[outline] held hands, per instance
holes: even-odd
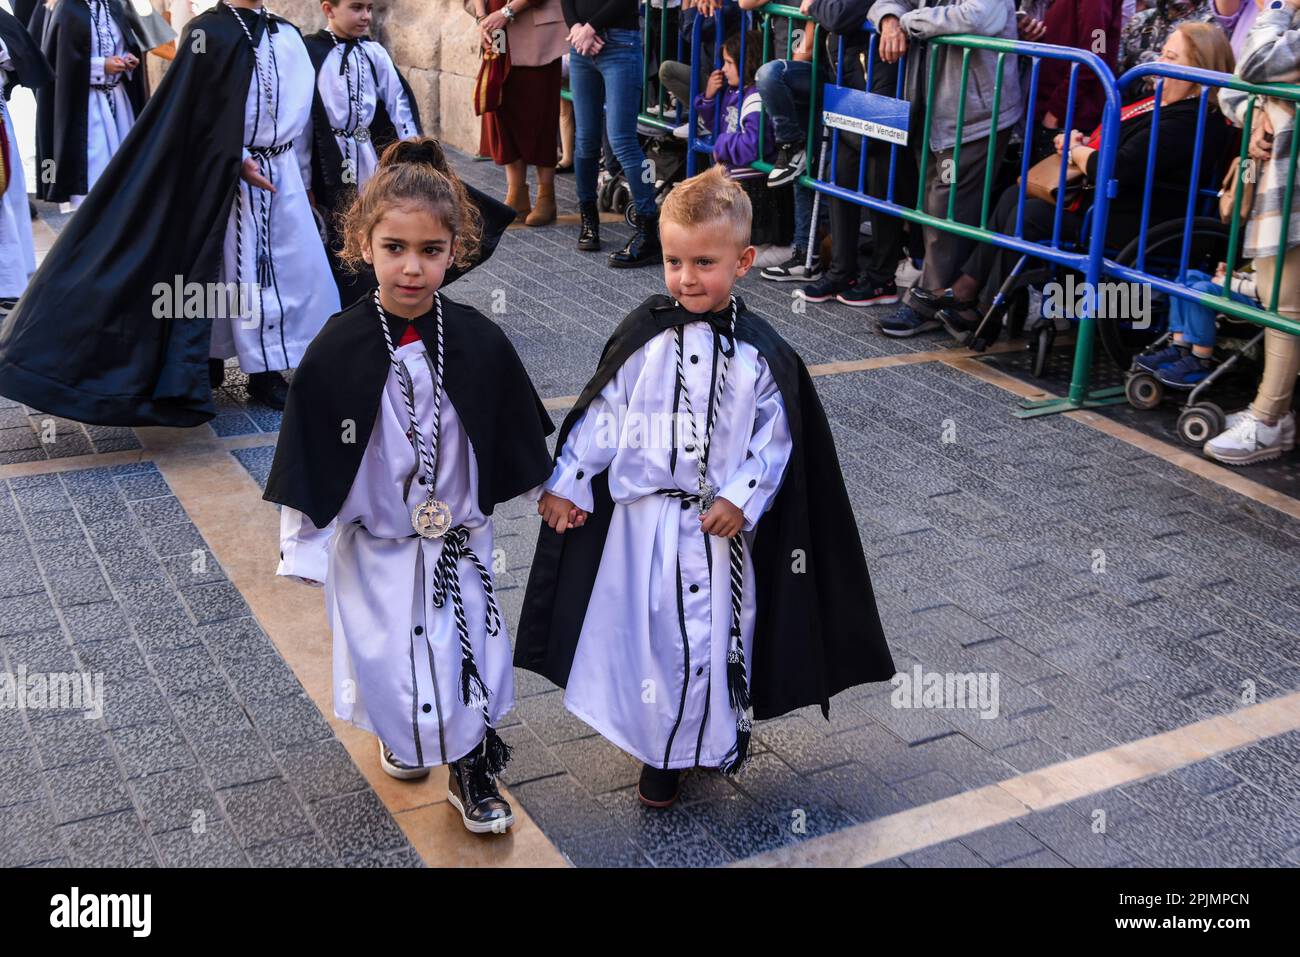
[[[706,85],[705,94],[706,99],[712,100],[725,85],[725,75],[721,68],[712,72],[709,77]]]
[[[725,498],[716,498],[710,508],[700,517],[702,530],[708,534],[726,538],[733,538],[742,531],[744,524],[744,512]]]
[[[569,31],[568,40],[577,53],[587,56],[595,56],[603,48],[604,42],[597,34],[595,28],[588,23],[576,24]]]
[[[550,528],[561,534],[569,528],[578,528],[584,524],[588,513],[576,506],[571,500],[544,491],[538,503],[538,513]]]
[[[243,161],[241,172],[241,179],[253,186],[275,193],[277,188],[261,174],[257,161],[251,157]]]

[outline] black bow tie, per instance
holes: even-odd
[[[681,312],[691,321],[705,321],[713,328],[716,337],[726,341],[723,350],[724,354],[730,358],[734,355],[735,333],[732,323],[732,310],[730,304],[721,311],[703,313],[694,313],[679,305]]]

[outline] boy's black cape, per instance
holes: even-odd
[[[88,97],[90,78],[91,11],[85,0],[60,0],[52,11],[41,4],[34,13],[30,26],[56,76],[56,81],[41,88],[37,95],[37,165],[36,192],[39,198],[51,202],[67,202],[71,196],[88,194],[87,149],[88,125]],[[107,9],[122,34],[127,48],[142,61],[130,78],[124,76],[121,83],[137,117],[145,104],[147,85],[144,58],[154,38],[152,20],[148,25],[118,0],[108,0]],[[48,168],[54,171],[51,179],[42,174]]]
[[[292,381],[264,499],[302,511],[321,529],[336,517],[352,485],[373,429],[391,363],[369,295],[332,317],[308,347]],[[490,516],[495,506],[545,482],[553,468],[544,437],[555,429],[508,337],[496,324],[471,307],[442,296],[444,332],[444,385],[473,447],[478,469],[478,495],[481,512]],[[436,349],[434,313],[415,318],[414,326],[429,350]],[[394,343],[400,340],[407,320],[389,316]],[[343,440],[347,422],[355,423],[355,434]]]
[[[163,80],[91,194],[61,232],[18,303],[0,326],[0,394],[39,410],[82,422],[121,426],[196,426],[217,414],[207,370],[212,317],[156,318],[157,284],[218,282],[228,217],[240,178],[246,99],[254,65],[252,50],[231,9],[221,4],[191,19]],[[515,212],[504,204],[470,190],[485,219],[484,255],[488,254]],[[258,43],[263,19],[247,10],[239,10]],[[269,30],[297,29],[277,15],[268,14]]]
[[[54,79],[54,75],[40,47],[19,17],[0,8],[0,38],[8,52],[13,70],[0,74],[4,82],[0,94],[8,101],[14,86],[21,85],[33,90],[45,86]]]
[[[892,678],[894,665],[882,631],[857,528],[826,417],[803,361],[766,321],[748,311],[738,296],[736,337],[753,345],[765,359],[780,391],[790,426],[792,450],[781,488],[755,528],[751,549],[756,581],[745,583],[757,596],[750,685],[755,718],[771,718],[814,703],[828,716],[830,697],[848,687]],[[591,481],[595,509],[582,527],[559,534],[542,525],[517,632],[515,665],[540,673],[561,687],[566,685],[606,539],[613,508],[606,469]],[[649,298],[622,322],[606,345],[596,373],[564,421],[557,440],[557,455],[582,411],[634,353],[660,332],[701,318],[660,295]]]
[[[343,177],[343,157],[317,86],[313,102],[313,146],[311,187],[317,207],[325,221],[330,262],[342,304],[345,308],[375,286],[373,270],[365,269],[353,274],[339,264],[337,253],[343,243],[338,229],[337,214],[355,194],[355,183],[346,182]],[[318,77],[325,59],[337,43],[349,46],[378,42],[369,37],[346,41],[336,40],[327,29],[303,37],[310,58]],[[381,97],[377,96],[376,112],[369,128],[372,143],[378,155],[399,138],[394,124]],[[414,95],[405,77],[398,71],[398,76],[409,103],[418,128],[423,129]],[[378,89],[378,77],[372,61],[367,57],[374,86]]]

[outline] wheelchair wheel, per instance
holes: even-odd
[[[1152,289],[1150,315],[1145,325],[1107,314],[1097,319],[1097,329],[1104,348],[1111,359],[1121,369],[1129,369],[1133,358],[1163,334],[1168,326],[1169,296]],[[1159,224],[1150,228],[1147,236],[1145,270],[1152,275],[1164,278],[1174,278],[1177,274],[1185,232],[1182,219]],[[1215,218],[1199,217],[1192,220],[1188,267],[1213,275],[1217,265],[1226,256],[1229,228]],[[1136,268],[1140,241],[1135,238],[1116,255],[1115,264]]]
[[[1200,402],[1194,405],[1186,407],[1180,414],[1177,421],[1177,430],[1179,437],[1185,444],[1195,447],[1202,447],[1204,443],[1222,432],[1226,424],[1226,416],[1222,409],[1214,403]]]
[[[1145,411],[1156,408],[1163,399],[1164,387],[1154,376],[1146,372],[1139,372],[1128,375],[1125,385],[1125,393],[1130,405],[1137,409]]]
[[[1047,319],[1040,319],[1032,326],[1027,335],[1028,342],[1027,346],[1034,355],[1032,374],[1036,378],[1041,378],[1045,373],[1048,360],[1056,334],[1055,323]]]

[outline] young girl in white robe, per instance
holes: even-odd
[[[42,56],[25,34],[25,27],[1,4],[0,18],[4,18],[5,29],[0,31],[0,124],[3,128],[3,139],[0,143],[0,177],[2,188],[0,195],[0,313],[6,311],[23,292],[36,267],[32,230],[22,152],[7,101],[7,93],[23,79],[18,63],[24,52],[32,61],[30,71],[40,77],[27,77],[27,83],[48,82],[49,71]],[[24,46],[24,51],[10,51],[4,40],[5,33]]]
[[[450,264],[465,265],[477,252],[482,220],[434,140],[423,139],[393,144],[347,215],[345,258],[374,266],[379,287],[333,318],[312,344],[293,380],[266,497],[283,505],[279,574],[323,584],[334,645],[334,709],[337,716],[377,735],[382,768],[399,779],[425,776],[431,766],[450,764],[449,797],[469,830],[502,832],[514,819],[494,780],[510,753],[494,729],[514,705],[511,648],[493,587],[493,506],[523,493],[537,497],[550,466],[544,436],[553,428],[507,337],[489,319],[439,292]]]

